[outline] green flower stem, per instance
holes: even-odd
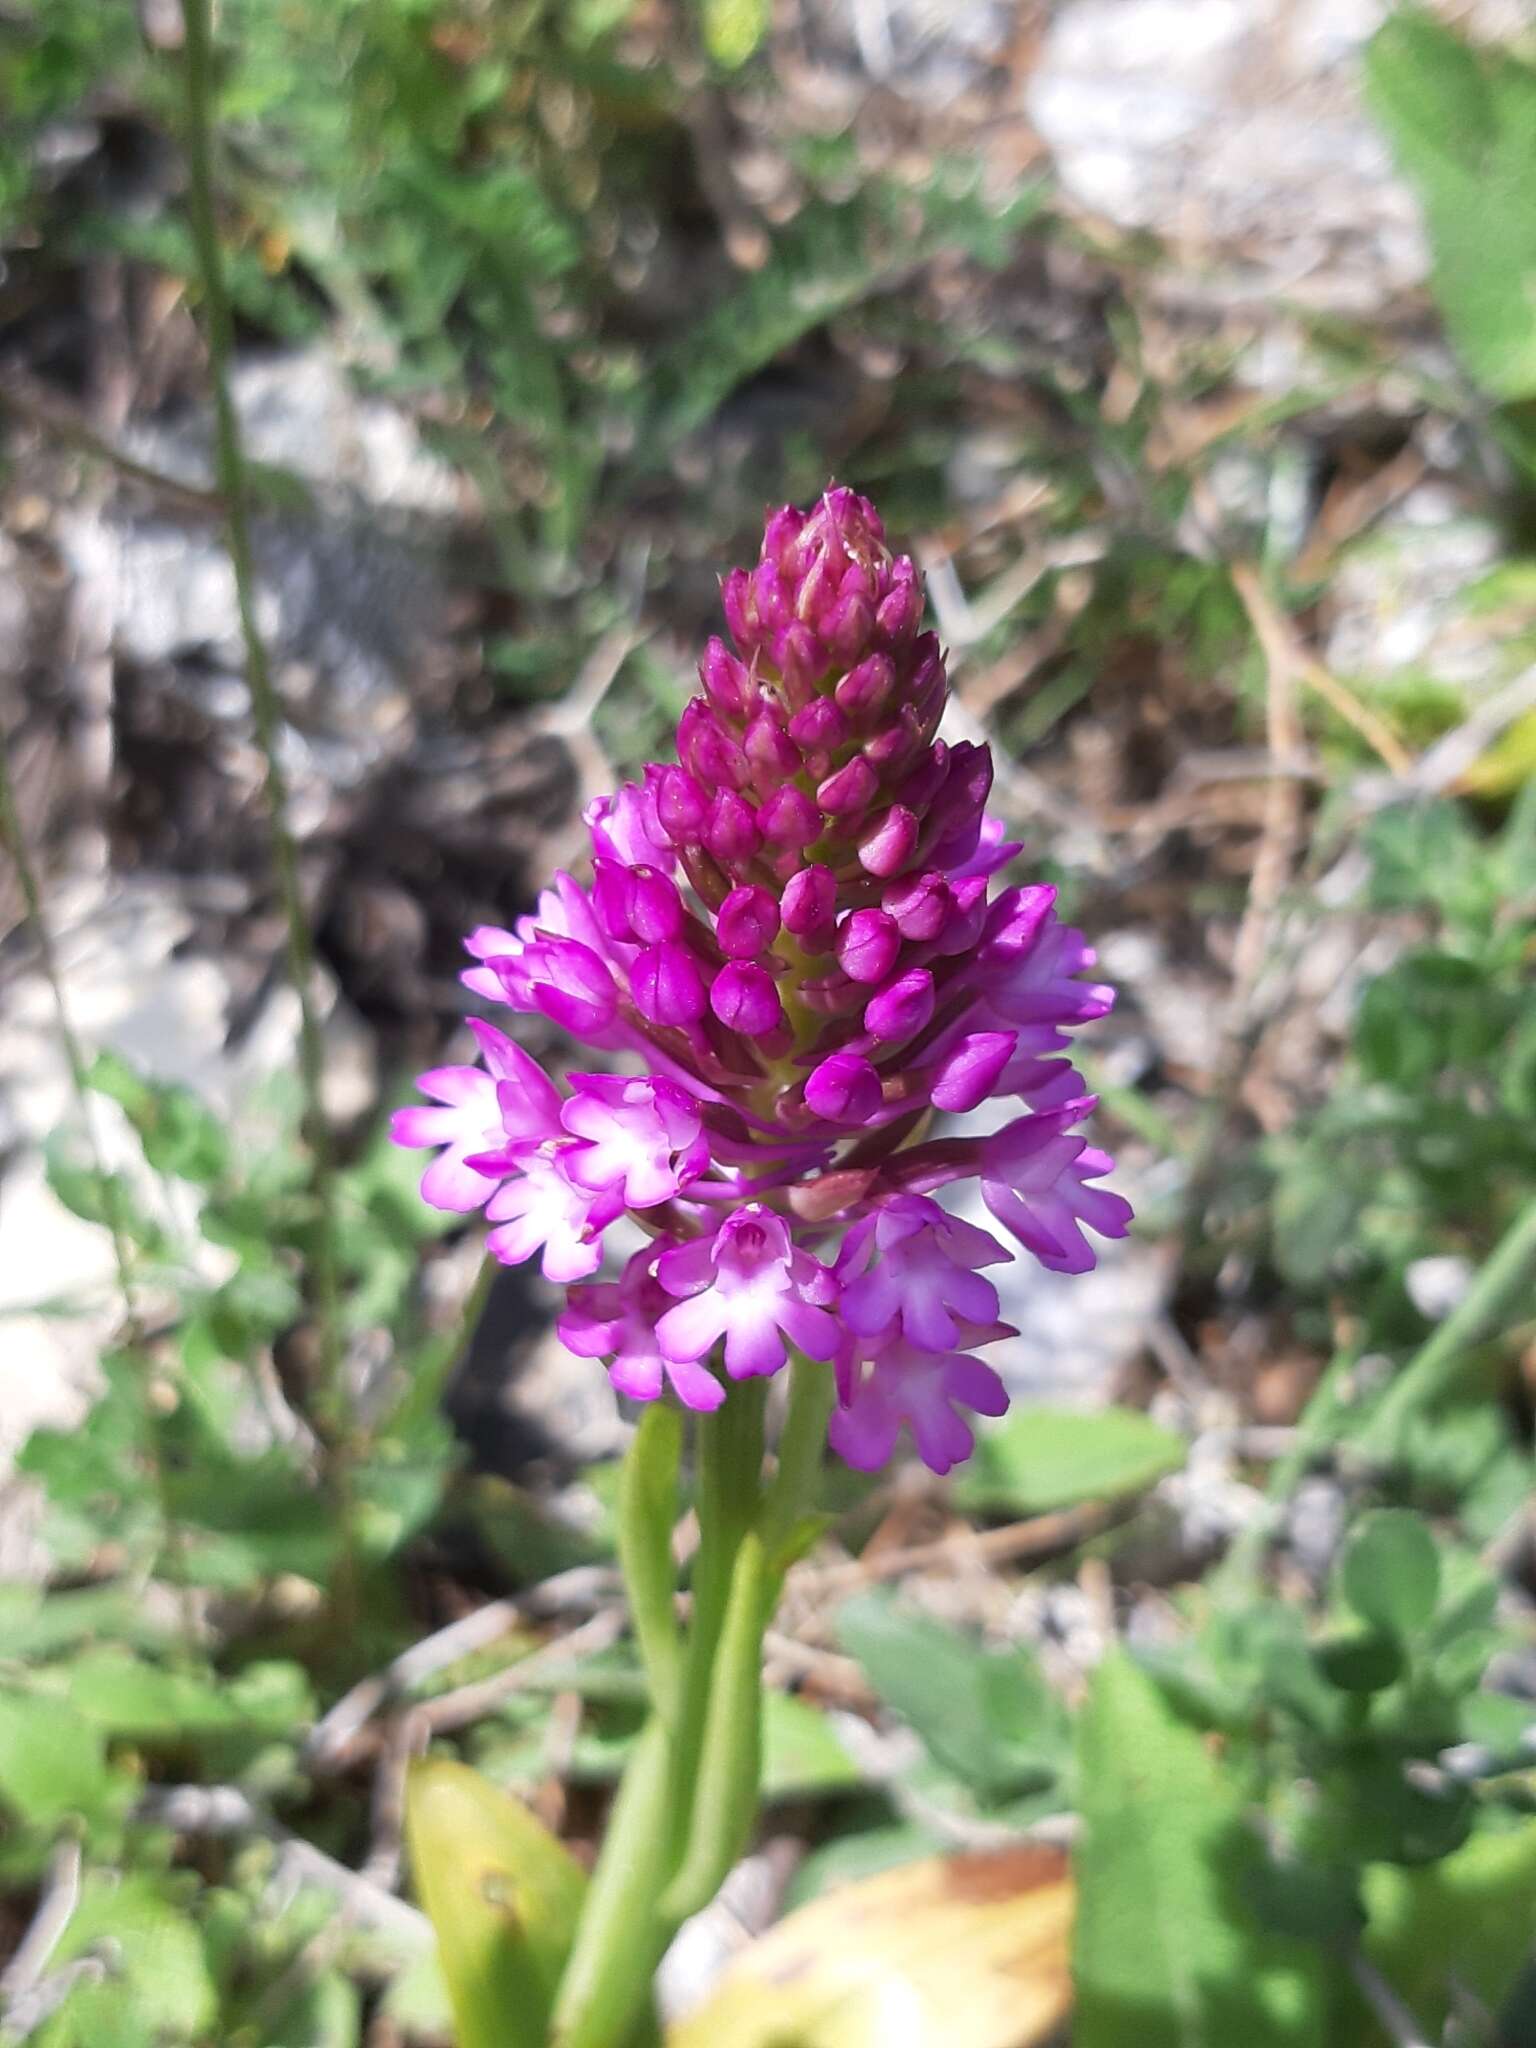
[[[669,1802],[672,1782],[671,1751],[665,1724],[654,1714],[644,1728],[624,1773],[553,2008],[550,2048],[618,2048],[643,2028],[650,1985],[668,1938],[657,1922],[657,1903],[665,1878]]]
[[[359,1569],[355,1491],[341,1319],[335,1179],[323,1101],[323,1040],[313,998],[314,948],[300,883],[298,853],[289,822],[289,795],[280,750],[282,714],[256,615],[254,562],[250,538],[247,471],[230,386],[233,322],[216,219],[213,173],[213,59],[210,0],[182,0],[189,216],[202,296],[215,431],[215,475],[224,513],[226,547],[233,573],[255,732],[264,765],[264,791],[273,868],[285,924],[288,974],[299,1004],[304,1137],[309,1153],[316,1222],[312,1260],[320,1368],[314,1419],[336,1510],[342,1551],[334,1602],[344,1624],[355,1610]]]
[[[675,1613],[675,1578],[670,1545],[678,1510],[678,1479],[683,1433],[682,1414],[658,1400],[646,1406],[621,1470],[618,1511],[618,1547],[636,1637],[656,1714],[669,1728],[676,1721],[682,1673],[682,1645]]]
[[[704,1734],[716,1654],[724,1622],[737,1553],[758,1512],[761,1489],[765,1389],[762,1381],[750,1380],[734,1387],[720,1410],[698,1418],[696,1496],[699,1539],[692,1577],[692,1607],[674,1742],[674,1786],[669,1815],[673,1863],[682,1859],[688,1841],[699,1751]]]
[[[1531,1198],[1511,1222],[1459,1304],[1413,1356],[1385,1392],[1362,1432],[1361,1443],[1367,1451],[1384,1455],[1392,1449],[1402,1425],[1415,1409],[1431,1404],[1453,1388],[1467,1371],[1478,1348],[1515,1321],[1530,1319],[1536,1299],[1536,1198]]]
[[[756,1810],[761,1768],[762,1683],[762,1643],[778,1582],[761,1532],[749,1530],[737,1550],[723,1623],[717,1646],[685,1855],[660,1904],[663,1923],[671,1929],[707,1906],[747,1842]]]
[[[835,1397],[835,1381],[831,1366],[815,1363],[792,1350],[791,1355],[788,1408],[779,1442],[776,1471],[765,1498],[759,1523],[772,1565],[781,1572],[791,1562],[804,1518],[812,1505],[826,1441],[827,1424]]]
[[[662,1911],[662,1898],[687,1851],[717,1658],[728,1612],[737,1557],[757,1515],[761,1496],[764,1390],[760,1381],[735,1387],[719,1411],[697,1417],[696,1509],[699,1527],[688,1636],[675,1665],[665,1646],[660,1652],[661,1687],[656,1689],[656,1644],[660,1633],[658,1544],[670,1538],[672,1517],[665,1513],[665,1533],[641,1523],[663,1496],[667,1424],[650,1421],[662,1404],[650,1408],[626,1459],[647,1469],[625,1471],[621,1483],[621,1552],[640,1644],[655,1695],[655,1711],[626,1769],[554,2009],[553,2041],[560,2048],[616,2048],[643,2019],[653,1975],[679,1921]]]
[[[735,1552],[725,1610],[715,1651],[684,1855],[662,1902],[662,1918],[673,1928],[708,1904],[747,1843],[757,1810],[761,1773],[762,1643],[816,1488],[834,1390],[833,1372],[796,1354],[792,1354],[788,1407],[779,1445],[776,1472]]]
[[[1484,1342],[1494,1336],[1527,1306],[1536,1287],[1536,1203],[1534,1199],[1519,1212],[1479,1271],[1463,1300],[1403,1368],[1356,1432],[1350,1429],[1359,1402],[1351,1384],[1359,1353],[1346,1349],[1333,1358],[1300,1419],[1295,1443],[1271,1471],[1264,1508],[1240,1535],[1206,1589],[1213,1606],[1241,1599],[1257,1590],[1267,1548],[1287,1503],[1312,1461],[1326,1445],[1346,1436],[1367,1456],[1391,1458],[1403,1425],[1416,1409],[1427,1406],[1454,1388]]]
[[[643,1418],[620,1482],[620,1548],[640,1647],[656,1708],[625,1775],[555,2008],[556,2048],[610,2048],[631,2038],[662,1955],[681,1922],[707,1905],[748,1841],[757,1809],[761,1771],[763,1638],[814,1493],[834,1387],[831,1371],[794,1357],[788,1406],[773,1482],[762,1486],[764,1386],[757,1380],[734,1387],[718,1412],[698,1418],[696,1507],[699,1529],[687,1647],[680,1646],[671,1609],[670,1533],[675,1513],[680,1418],[657,1403]]]

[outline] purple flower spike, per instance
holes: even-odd
[[[838,1324],[827,1309],[837,1296],[832,1274],[808,1253],[794,1247],[785,1221],[757,1203],[730,1213],[712,1239],[699,1239],[664,1252],[658,1264],[658,1278],[669,1295],[685,1297],[662,1317],[656,1331],[664,1356],[680,1363],[701,1358],[723,1337],[725,1368],[733,1378],[770,1374],[785,1364],[785,1336],[813,1358],[830,1362],[839,1344]]]
[[[490,1025],[475,1024],[481,1063],[424,1075],[425,1102],[395,1115],[399,1143],[436,1150],[422,1181],[427,1200],[464,1213],[486,1204],[490,1250],[508,1263],[539,1256],[545,1277],[570,1289],[559,1330],[575,1354],[604,1362],[620,1394],[709,1410],[727,1398],[730,1379],[780,1370],[792,1346],[835,1371],[840,1399],[829,1441],[852,1464],[881,1464],[905,1429],[936,1472],[969,1454],[972,1413],[1001,1413],[1003,1384],[972,1350],[1008,1336],[986,1268],[1024,1253],[1067,1273],[1093,1263],[1088,1234],[1124,1236],[1130,1209],[1099,1183],[1110,1166],[1079,1128],[1093,1106],[1067,1056],[1073,1032],[1110,1009],[1085,936],[1058,919],[1053,887],[995,880],[1021,848],[986,811],[994,777],[987,747],[939,739],[948,682],[914,562],[893,552],[873,505],[837,486],[810,508],[771,512],[757,563],[724,576],[720,596],[730,639],[710,639],[699,663],[700,690],[678,720],[675,756],[587,806],[591,876],[558,873],[526,913],[470,933],[464,985],[479,999],[542,1015],[600,1054],[565,1090]],[[615,1278],[598,1276],[605,1230],[627,1212],[654,1241]],[[936,1192],[979,1181],[981,1198],[1023,1253],[941,1208]],[[992,1136],[949,1133],[935,1119],[992,1104]]]

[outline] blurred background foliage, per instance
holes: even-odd
[[[1097,1294],[1021,1301],[1016,1411],[952,1488],[830,1479],[836,1522],[794,1581],[773,1654],[766,1849],[736,1904],[742,1925],[879,1896],[908,1937],[882,1950],[859,1915],[804,1923],[817,1967],[867,1941],[950,2048],[1019,2048],[1070,2021],[1076,2048],[1227,2042],[1515,2048],[1536,2028],[1536,1574],[1528,1515],[1536,1322],[1536,197],[1536,70],[1528,40],[1409,8],[1319,64],[1352,95],[1339,165],[1294,79],[1256,128],[1234,73],[1202,123],[1262,165],[1321,135],[1301,218],[1222,229],[1217,185],[1162,223],[1084,192],[1062,91],[1113,104],[1095,7],[775,5],[748,0],[223,0],[215,80],[219,220],[302,879],[326,988],[334,1187],[318,1191],[282,982],[260,773],[216,534],[176,7],[0,3],[0,384],[8,827],[30,864],[2,876],[6,1236],[8,1471],[0,1521],[0,2040],[60,2048],[430,2048],[451,2024],[402,1849],[406,1762],[461,1757],[584,1852],[641,1713],[611,1565],[613,1415],[553,1360],[536,1282],[475,1283],[473,1243],[422,1206],[380,1114],[459,1022],[458,933],[525,908],[590,793],[666,746],[715,597],[768,502],[855,481],[920,551],[957,682],[956,731],[994,740],[1000,806],[1095,935],[1124,998],[1091,1074],[1142,1222]],[[855,2043],[870,1995],[811,1974],[799,2005],[776,2007],[746,1954],[697,2039]],[[41,1293],[43,1230],[73,1215],[114,1255]],[[215,975],[196,1058],[171,1059],[170,1003],[189,960]],[[1357,147],[1391,202],[1296,259],[1290,243],[1350,210]],[[527,1833],[488,1807],[485,1854],[515,1888]],[[335,1253],[342,1372],[327,1378],[323,1242]],[[696,2005],[722,1942],[703,1929],[672,2002]],[[56,990],[90,1042],[71,1077],[46,1005]],[[924,1959],[927,1928],[972,1970],[970,2005]],[[1074,1990],[1056,1850],[1076,1839]],[[104,979],[145,1007],[132,1031],[97,999]],[[1284,6],[1226,10],[1262,46]],[[997,1860],[957,1903],[952,1854]],[[1000,2021],[977,1985],[1029,1982]],[[411,1852],[440,1868],[424,1805]]]

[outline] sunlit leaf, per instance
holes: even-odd
[[[437,1934],[439,1955],[457,2028],[457,2048],[544,2048],[551,1999],[571,1939],[586,1882],[578,1863],[522,1803],[461,1764],[433,1758],[414,1767],[407,1789],[406,1827],[416,1888]]]
[[[861,1783],[864,1775],[850,1755],[825,1712],[797,1696],[772,1691],[764,1697],[762,1787],[763,1799],[804,1798],[851,1790]]]
[[[1367,97],[1424,209],[1434,256],[1434,287],[1449,330],[1471,373],[1486,390],[1511,401],[1536,394],[1536,209],[1531,208],[1529,171],[1536,142],[1536,70],[1499,49],[1476,48],[1421,8],[1404,7],[1382,26],[1366,52]]]
[[[1480,1836],[1433,1866],[1413,1871],[1382,1864],[1365,1872],[1364,1891],[1368,1920],[1364,1948],[1432,2039],[1438,2039],[1449,2013],[1469,1997],[1497,2014],[1536,1945],[1536,1822],[1505,1833]]]
[[[1031,1406],[1022,1408],[1000,1428],[983,1433],[974,1456],[956,1483],[955,1496],[961,1506],[981,1511],[1032,1514],[1088,1500],[1111,1499],[1143,1489],[1185,1462],[1184,1439],[1137,1410],[1113,1407],[1089,1412]]]
[[[187,1910],[186,1888],[145,1874],[88,1873],[78,1904],[52,1959],[56,1967],[88,1954],[111,1958],[111,1968],[82,1978],[37,2039],[36,2048],[145,2048],[149,2045],[205,2039],[216,2015],[216,1992],[198,1927]]]
[[[1202,1736],[1174,1716],[1155,1684],[1121,1653],[1114,1653],[1099,1667],[1081,1725],[1079,1757],[1084,1835],[1077,1854],[1080,1906],[1074,1951],[1078,1999],[1073,2048],[1315,2048],[1322,2036],[1321,1968],[1316,1948],[1274,1937],[1258,1924],[1247,1904],[1245,1879],[1258,1848],[1248,1831],[1237,1786],[1224,1779]]]
[[[0,1693],[0,1806],[37,1825],[49,1825],[72,1814],[95,1812],[109,1795],[112,1783],[101,1733],[65,1700],[38,1694]]]
[[[704,44],[716,62],[727,68],[738,68],[752,56],[766,35],[770,19],[769,0],[700,0]]]
[[[903,1605],[887,1594],[875,1593],[848,1603],[838,1616],[839,1640],[860,1663],[877,1695],[914,1728],[932,1758],[985,1798],[1050,1782],[1066,1760],[1065,1718],[1030,1649],[1020,1644],[998,1651]]]

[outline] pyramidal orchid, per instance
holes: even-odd
[[[758,564],[723,579],[728,640],[711,639],[677,731],[677,757],[590,806],[591,876],[559,875],[515,929],[472,932],[467,986],[489,1002],[544,1015],[622,1070],[570,1073],[560,1087],[499,1031],[476,1024],[484,1064],[423,1075],[432,1106],[396,1113],[398,1142],[439,1149],[422,1180],[425,1199],[448,1210],[488,1209],[491,1250],[508,1263],[540,1256],[545,1276],[570,1287],[560,1335],[579,1356],[604,1358],[623,1393],[713,1410],[729,1381],[779,1370],[789,1341],[830,1366],[841,1394],[830,1441],[854,1465],[884,1463],[905,1419],[921,1456],[942,1471],[972,1449],[965,1410],[1004,1405],[997,1376],[955,1347],[1009,1336],[982,1270],[1016,1255],[1001,1239],[949,1215],[932,1196],[974,1182],[988,1211],[1024,1253],[1066,1273],[1092,1266],[1091,1232],[1123,1236],[1131,1213],[1122,1198],[1094,1185],[1110,1165],[1078,1132],[1094,1103],[1065,1057],[1071,1031],[1110,1009],[1083,934],[1060,921],[1049,885],[1001,886],[995,877],[1019,850],[986,811],[993,770],[987,747],[938,738],[948,685],[940,645],[922,626],[923,584],[910,558],[892,553],[873,505],[837,487],[808,513],[786,506],[769,517]],[[606,1230],[627,1213],[652,1239],[622,1281],[598,1281]],[[986,1138],[933,1135],[934,1114],[975,1110],[994,1099],[1019,1112]],[[633,1343],[643,1297],[657,1310],[640,1369]]]
[[[762,1633],[806,1527],[804,1512],[825,1445],[866,1471],[889,1461],[904,1434],[939,1474],[971,1455],[974,1417],[1006,1409],[1004,1381],[977,1353],[1009,1338],[995,1275],[1020,1255],[1067,1274],[1092,1266],[1093,1238],[1125,1235],[1130,1208],[1100,1184],[1111,1163],[1080,1131],[1094,1104],[1068,1058],[1071,1032],[1111,1008],[1083,934],[1058,919],[1054,889],[999,879],[1019,848],[987,812],[993,767],[987,747],[939,738],[948,682],[914,562],[891,551],[873,505],[836,487],[807,513],[787,506],[768,517],[759,562],[722,583],[727,638],[710,639],[676,737],[676,757],[589,806],[590,863],[579,877],[560,872],[516,926],[472,931],[464,983],[483,1002],[548,1019],[589,1051],[557,1080],[492,1024],[474,1023],[481,1061],[422,1075],[426,1104],[396,1113],[397,1142],[432,1151],[421,1192],[440,1209],[486,1213],[488,1251],[507,1264],[534,1259],[564,1292],[559,1337],[641,1409],[620,1479],[619,1549],[653,1714],[628,1766],[551,2015],[560,2048],[608,2048],[628,2036],[670,1933],[711,1897],[748,1835],[757,1797]],[[686,1636],[679,1626],[672,1552],[683,1419],[692,1414],[698,1535]],[[788,1367],[789,1394],[773,1478],[763,1479],[763,1385]],[[991,1105],[978,1136],[940,1122]],[[969,1193],[1001,1235],[956,1212]]]

